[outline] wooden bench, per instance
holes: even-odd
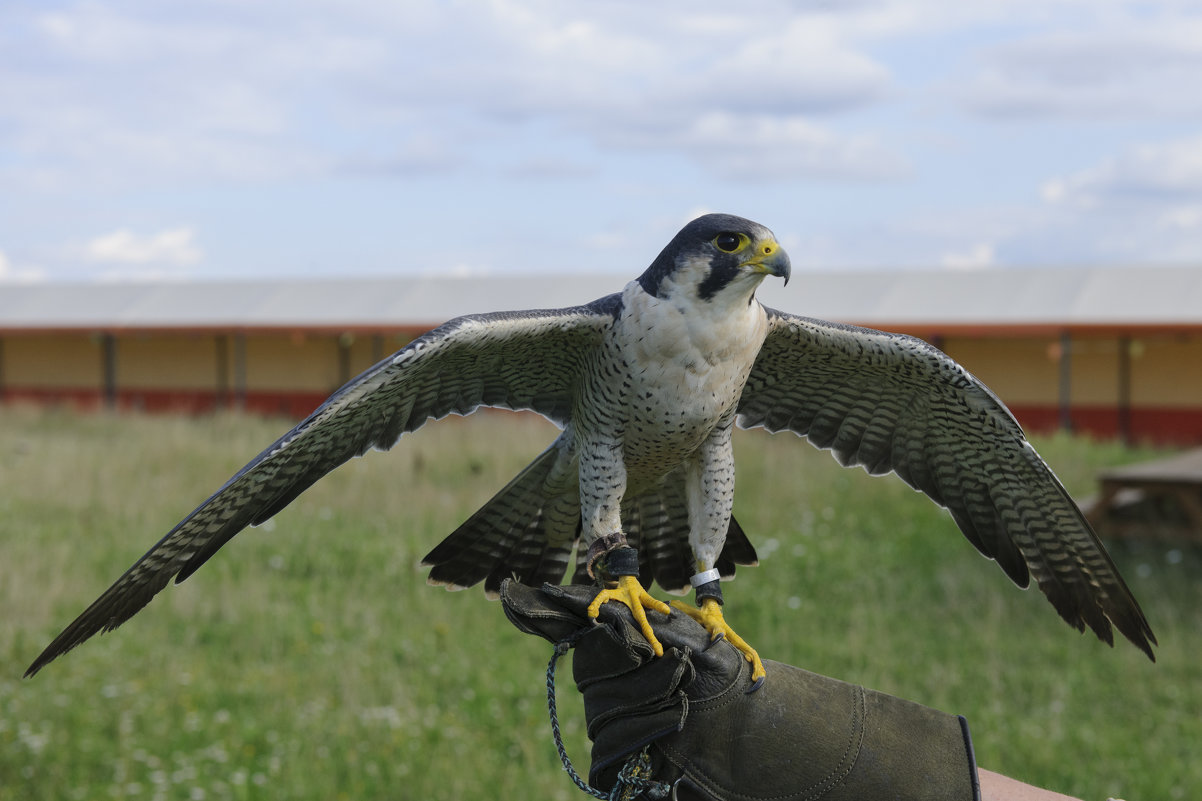
[[[1093,502],[1082,505],[1088,519],[1101,536],[1139,538],[1202,543],[1202,449],[1195,449],[1165,459],[1101,471],[1098,475],[1100,494]]]

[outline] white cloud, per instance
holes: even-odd
[[[1202,94],[1186,89],[1202,82],[1202,21],[1194,19],[1142,21],[1125,20],[1084,30],[1068,25],[1061,31],[1014,40],[991,48],[981,56],[982,68],[960,91],[962,102],[978,112],[1006,117],[1082,117],[1129,118],[1137,114],[1175,118],[1202,113]]]
[[[644,144],[687,152],[702,164],[726,179],[751,181],[779,181],[803,177],[877,179],[891,179],[904,175],[908,167],[903,158],[873,137],[842,135],[816,125],[801,117],[735,114],[724,112],[701,114],[682,130],[669,132]]]
[[[223,10],[198,8],[177,17],[165,9],[123,7],[97,3],[78,3],[53,12],[30,15],[22,36],[5,39],[10,48],[1,58],[6,75],[21,77],[0,82],[0,144],[11,153],[6,178],[42,191],[64,191],[78,185],[124,188],[178,183],[185,179],[260,181],[315,173],[330,166],[325,154],[296,133],[297,102],[316,86],[327,87],[356,53],[360,63],[370,61],[374,48],[366,41],[353,46],[335,32],[325,36],[294,19],[297,30],[277,33],[276,24]]]
[[[1091,206],[1108,200],[1123,199],[1150,199],[1158,201],[1185,196],[1202,195],[1202,136],[1166,142],[1139,144],[1090,168],[1049,180],[1041,189],[1042,197],[1049,202]]]
[[[797,264],[959,264],[1102,260],[1184,252],[1198,241],[1199,169],[1191,160],[1202,106],[1202,11],[1182,0],[839,0],[683,0],[564,3],[559,0],[486,0],[476,3],[285,0],[167,4],[71,1],[0,6],[0,184],[22,201],[20,214],[0,218],[0,240],[9,248],[8,281],[31,260],[61,275],[180,273],[201,262],[200,229],[213,273],[412,269],[388,229],[398,220],[431,228],[470,223],[471,239],[455,257],[466,264],[493,263],[538,229],[556,230],[563,245],[584,243],[592,265],[606,266],[659,246],[683,210],[698,204],[744,213],[800,235]],[[188,220],[190,229],[97,229],[95,209],[113,208],[112,220]],[[226,229],[241,232],[235,240],[209,241]],[[612,232],[616,240],[586,240],[592,231]]]
[[[13,283],[29,283],[41,281],[46,278],[45,271],[37,267],[15,265],[4,251],[0,251],[0,283],[6,282]]]
[[[597,169],[580,159],[545,155],[536,155],[525,159],[504,171],[507,176],[521,180],[566,180],[590,178],[597,174]]]
[[[1138,263],[1159,262],[1198,263],[1202,258],[1202,135],[1172,140],[1135,144],[1082,170],[1057,176],[1042,184],[1041,193],[1047,215],[1043,226],[1024,233],[1023,243],[1026,253],[1063,254],[1055,260],[1100,263]]]
[[[994,266],[996,262],[995,246],[990,243],[978,243],[965,250],[945,253],[941,260],[941,264],[944,268],[963,270],[981,269]]]
[[[1197,231],[1202,232],[1202,204],[1193,204],[1174,207],[1166,211],[1161,215],[1159,223],[1162,228],[1184,231]]]
[[[868,105],[883,98],[893,86],[887,67],[839,38],[828,26],[814,24],[802,16],[779,27],[752,31],[736,48],[720,47],[715,50],[716,56],[700,70],[669,72],[664,89],[694,109],[710,108],[724,112],[778,113],[787,115],[817,114]]]
[[[754,15],[715,4],[679,4],[653,9],[621,3],[579,5],[498,1],[467,6],[433,4],[403,9],[353,3],[335,13],[321,5],[303,5],[302,13],[278,13],[281,7],[204,9],[177,16],[151,6],[135,9],[99,4],[73,5],[35,18],[25,57],[10,56],[29,76],[0,87],[0,113],[13,120],[11,147],[20,155],[9,175],[43,187],[68,188],[73,180],[121,186],[195,179],[262,183],[346,169],[392,177],[453,169],[473,160],[469,155],[533,118],[613,151],[644,141],[646,131],[666,132],[665,142],[686,138],[713,115],[746,116],[751,126],[765,127],[758,117],[827,115],[876,103],[892,89],[889,69],[856,44],[823,6],[799,12],[773,2],[760,3]],[[722,164],[709,159],[715,149],[737,150],[741,144],[709,142],[697,162],[704,172]],[[849,142],[822,146],[863,150],[866,135],[830,133],[825,136]],[[848,158],[830,159],[827,172],[836,173]],[[793,168],[806,172],[804,155]]]
[[[351,155],[345,158],[339,166],[339,170],[352,174],[365,175],[387,175],[401,177],[411,177],[441,175],[457,170],[465,165],[466,157],[447,142],[430,135],[418,134],[396,144],[391,143],[383,155]]]
[[[195,241],[195,233],[190,227],[179,227],[154,234],[141,236],[124,228],[91,240],[85,247],[85,254],[88,259],[97,262],[124,265],[150,265],[158,267],[174,267],[191,265],[202,261],[203,253]]]

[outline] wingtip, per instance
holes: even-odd
[[[68,649],[59,649],[55,648],[55,644],[52,643],[34,660],[24,673],[22,679],[30,679],[44,667],[63,653]]]
[[[1138,604],[1132,596],[1131,603],[1133,608],[1132,613],[1126,616],[1112,616],[1116,627],[1123,636],[1147,656],[1152,663],[1156,662],[1153,646],[1159,646],[1157,639]]]
[[[1124,637],[1141,652],[1154,664],[1157,660],[1152,646],[1158,645],[1156,639],[1150,631],[1142,632],[1142,636],[1133,636],[1124,632]]]
[[[1145,637],[1137,641],[1131,640],[1149,659],[1152,663],[1156,663],[1156,657],[1152,645],[1159,645],[1154,635],[1149,629],[1145,633]]]
[[[106,626],[98,629],[81,628],[78,618],[49,643],[25,671],[22,678],[30,678],[51,662],[70,651],[85,641],[94,634],[101,633],[111,630],[115,625]]]
[[[1160,645],[1140,610],[1135,606],[1136,619],[1117,617],[1108,613],[1109,620],[1123,637],[1148,657],[1151,662],[1155,663],[1156,659],[1153,647]],[[1110,635],[1108,624],[1105,636],[1095,630],[1099,637],[1113,646],[1114,637]]]

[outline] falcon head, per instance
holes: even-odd
[[[749,301],[765,276],[772,275],[789,281],[791,261],[770,230],[750,220],[727,214],[708,214],[691,221],[674,237],[638,280],[644,291],[662,299],[670,299],[685,294],[691,300],[706,301],[744,299]]]

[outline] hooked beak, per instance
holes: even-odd
[[[791,274],[791,264],[788,256],[781,246],[774,240],[768,240],[758,244],[750,257],[743,262],[743,266],[754,272],[783,278],[786,286]]]

